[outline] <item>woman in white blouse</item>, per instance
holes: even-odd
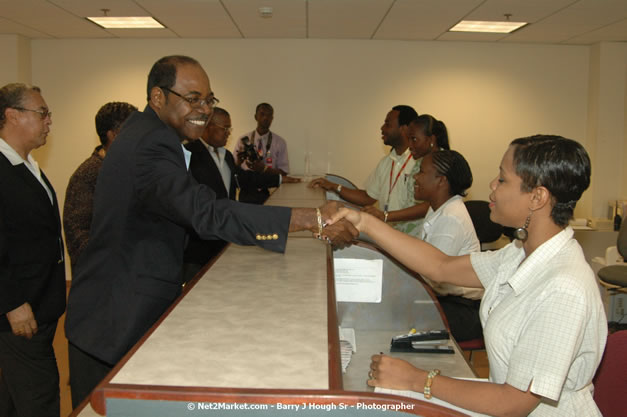
[[[472,172],[467,162],[460,153],[450,150],[439,150],[424,156],[419,171],[415,176],[414,195],[416,199],[426,201],[429,205],[419,237],[449,256],[458,256],[480,251],[480,244],[471,219],[462,198],[473,183]],[[446,317],[452,334],[458,342],[482,337],[482,330],[479,315],[479,306],[483,290],[479,288],[469,288],[425,279],[438,295],[438,299]]]
[[[607,335],[607,323],[595,277],[568,225],[576,203],[590,183],[590,160],[584,148],[578,142],[558,136],[537,136],[513,140],[503,157],[497,177],[490,183],[491,219],[499,224],[516,228],[516,240],[501,250],[461,256],[449,256],[428,244],[397,231],[368,215],[343,208],[330,222],[346,217],[359,229],[375,239],[380,246],[410,268],[434,281],[485,289],[480,311],[490,368],[490,382],[459,380],[439,375],[439,370],[424,371],[402,360],[385,355],[372,356],[368,385],[423,392],[427,399],[434,396],[465,409],[492,415],[575,416],[601,416],[592,396],[592,379],[602,356]]]

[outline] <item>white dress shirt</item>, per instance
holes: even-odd
[[[410,177],[412,169],[415,163],[408,148],[403,154],[398,155],[394,149],[380,161],[375,169],[368,178],[366,184],[366,192],[372,198],[378,200],[380,209],[383,210],[387,207],[388,211],[400,210],[408,207],[414,205],[413,190],[411,194],[408,191],[407,183]],[[392,184],[392,189],[390,186],[390,181]]]
[[[201,143],[206,147],[208,151],[215,163],[219,171],[228,196],[230,197],[231,174],[231,170],[225,160],[226,149],[223,147],[215,148],[207,143],[203,140],[199,139],[200,143]]]
[[[471,253],[471,263],[486,291],[481,303],[480,312],[490,367],[490,381],[501,384],[506,383],[522,391],[530,390],[544,398],[530,416],[601,416],[592,396],[592,380],[603,353],[607,335],[607,321],[594,274],[585,259],[580,245],[573,238],[573,230],[568,227],[537,248],[526,258],[520,241],[515,241],[499,251]]]
[[[434,246],[449,256],[459,256],[480,251],[480,243],[477,237],[472,221],[461,196],[457,195],[452,197],[436,210],[429,208],[423,223],[420,239]],[[483,290],[479,288],[467,288],[445,283],[438,283],[425,279],[438,295],[456,295],[475,300],[480,299],[483,294]]]

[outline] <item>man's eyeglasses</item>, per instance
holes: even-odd
[[[51,113],[48,109],[38,110],[28,109],[20,107],[11,107],[14,109],[20,111],[27,111],[37,113],[39,114],[41,119],[43,120],[47,118],[48,117],[52,118],[52,111]]]
[[[211,125],[215,126],[224,130],[225,133],[230,134],[232,132],[233,128],[231,127],[227,127],[219,125],[215,123],[211,122]]]
[[[205,99],[201,99],[198,97],[186,97],[174,91],[167,87],[161,87],[161,89],[169,92],[179,97],[189,103],[191,107],[195,108],[199,108],[205,105],[212,109],[220,101],[214,97],[210,97]]]

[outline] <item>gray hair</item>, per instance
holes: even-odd
[[[27,92],[34,91],[40,93],[41,91],[39,87],[29,85],[22,83],[11,83],[0,88],[0,129],[3,128],[6,121],[6,117],[5,115],[6,109],[11,108],[22,107],[23,100]]]

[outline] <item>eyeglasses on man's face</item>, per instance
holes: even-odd
[[[231,127],[227,127],[211,122],[211,125],[215,126],[221,129],[223,129],[226,134],[230,134],[232,132],[233,128]]]
[[[202,107],[206,105],[210,108],[215,107],[217,103],[219,103],[218,99],[212,96],[205,99],[202,99],[196,96],[192,97],[187,97],[180,94],[167,87],[162,86],[161,89],[169,92],[179,97],[185,101],[190,104],[190,106],[194,108],[198,108]]]
[[[20,111],[25,111],[37,113],[39,114],[41,119],[44,120],[49,117],[51,118],[52,116],[52,112],[51,112],[47,109],[34,110],[21,107],[11,107],[14,109]]]

